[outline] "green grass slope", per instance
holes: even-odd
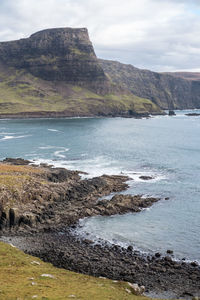
[[[42,262],[41,260],[25,254],[19,250],[7,244],[0,242],[0,300],[23,300],[27,299],[59,300],[72,299],[95,300],[145,300],[147,298],[131,294],[129,285],[124,282],[118,282],[102,278],[95,278],[90,276],[78,274],[67,270],[55,268],[51,264]]]
[[[123,114],[130,110],[131,110],[137,113],[161,113],[161,111],[156,104],[153,103],[149,100],[135,96],[128,91],[118,88],[113,84],[110,92],[100,93],[95,92],[88,88],[63,82],[58,82],[48,81],[35,77],[23,70],[18,70],[0,65],[0,115],[2,116],[8,114],[12,115],[30,113],[43,113],[43,116],[49,112],[64,116],[90,116]]]

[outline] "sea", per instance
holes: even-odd
[[[0,160],[9,157],[19,157],[30,160],[36,163],[47,163],[59,167],[63,167],[74,170],[79,170],[87,172],[83,177],[90,178],[104,174],[123,174],[129,176],[129,189],[122,193],[137,195],[159,197],[160,201],[156,203],[150,208],[145,209],[138,213],[130,213],[123,215],[116,215],[109,217],[97,216],[80,220],[76,233],[82,237],[86,236],[96,243],[104,241],[125,247],[132,245],[135,249],[147,254],[158,252],[165,254],[168,249],[173,250],[175,259],[183,259],[200,262],[200,116],[188,116],[184,114],[195,111],[176,111],[176,116],[158,116],[147,119],[121,118],[73,118],[51,119],[26,119],[10,120],[6,119],[0,120]],[[141,180],[142,175],[152,176],[151,180]],[[108,198],[108,202],[112,195]]]

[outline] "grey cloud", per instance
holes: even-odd
[[[177,70],[183,70],[200,69],[200,42],[198,38],[200,34],[200,5],[199,1],[179,0],[170,0],[166,1],[160,0],[94,0],[31,0],[27,1],[23,0],[1,0],[0,7],[0,40],[9,40],[27,37],[34,32],[45,28],[60,27],[86,27],[89,29],[90,37],[95,47],[96,53],[99,57],[116,60],[126,63],[130,63],[138,67],[147,68],[158,71]]]

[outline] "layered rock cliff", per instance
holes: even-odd
[[[99,60],[102,67],[112,81],[117,84],[122,84],[124,88],[128,88],[132,93],[140,97],[143,97],[151,100],[163,109],[179,109],[196,108],[200,108],[200,76],[196,73],[160,73],[154,72],[147,70],[142,70],[130,65],[123,64],[115,61]]]
[[[27,38],[9,42],[4,42],[0,43],[0,117],[22,117],[41,117],[49,116],[53,117],[70,116],[99,116],[103,115],[107,116],[126,115],[156,113],[161,113],[161,109],[149,100],[141,98],[132,94],[129,90],[111,82],[105,73],[96,56],[86,28],[75,29],[73,28],[57,28],[44,30],[36,33]]]
[[[104,72],[98,63],[92,44],[89,39],[87,28],[73,29],[75,28],[58,28],[56,29],[49,29],[41,31],[31,35],[30,38],[22,39],[15,41],[0,43],[0,55],[1,61],[12,67],[19,69],[25,69],[33,75],[46,80],[53,81],[81,82],[103,80],[107,80]]]

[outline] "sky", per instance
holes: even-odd
[[[155,71],[195,71],[200,72],[200,0],[0,0],[0,41],[5,41],[28,37],[33,33],[43,29],[59,27],[87,27],[97,56],[101,58],[119,61],[123,63],[131,64],[139,68],[148,69]]]

